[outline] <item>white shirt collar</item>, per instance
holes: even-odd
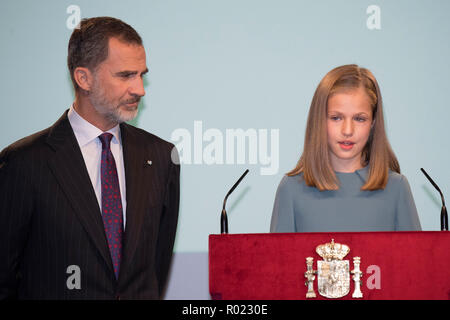
[[[105,132],[93,125],[83,118],[77,113],[72,105],[68,112],[68,118],[77,139],[79,145],[82,147],[88,144],[94,140],[100,135]],[[119,124],[107,131],[113,135],[112,143],[120,143],[121,141],[120,130],[120,126]]]

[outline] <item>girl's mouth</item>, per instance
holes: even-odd
[[[350,141],[342,141],[338,142],[340,146],[343,150],[348,150],[352,149],[355,143]]]

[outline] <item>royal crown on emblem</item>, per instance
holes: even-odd
[[[334,239],[332,239],[331,243],[328,243],[317,246],[316,249],[317,254],[321,256],[325,261],[337,260],[341,260],[350,252],[350,248],[347,245],[334,242]]]

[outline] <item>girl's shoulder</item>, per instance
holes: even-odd
[[[281,192],[293,192],[296,194],[300,194],[298,193],[307,190],[305,189],[310,189],[314,187],[307,187],[303,178],[303,173],[300,173],[295,175],[290,176],[286,175],[283,176],[280,183],[278,187],[278,191]]]
[[[389,170],[389,175],[388,186],[390,186],[396,188],[402,187],[409,186],[409,184],[407,178],[403,174],[395,172],[396,171]]]
[[[295,175],[290,176],[286,174],[285,174],[281,180],[280,185],[287,186],[298,186],[304,184],[303,176],[303,172],[300,173]]]

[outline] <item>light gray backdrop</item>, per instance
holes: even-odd
[[[330,69],[343,64],[356,63],[372,70],[380,84],[385,104],[385,114],[389,139],[399,159],[403,173],[409,180],[424,230],[439,230],[440,198],[419,170],[423,166],[447,195],[450,189],[448,120],[450,116],[448,100],[450,66],[448,60],[450,56],[450,2],[446,0],[384,1],[349,0],[290,1],[260,0],[131,0],[126,1],[10,0],[0,2],[1,80],[0,149],[21,138],[51,125],[73,102],[73,92],[66,65],[67,45],[79,9],[81,17],[112,16],[122,19],[136,28],[144,40],[150,72],[146,81],[147,94],[143,100],[140,113],[134,124],[178,145],[183,160],[181,178],[182,198],[174,261],[166,299],[209,299],[207,267],[208,234],[219,233],[219,216],[223,199],[227,191],[247,167],[251,171],[228,202],[230,233],[268,233],[275,190],[284,173],[293,168],[302,150],[306,118],[311,99],[318,82]],[[239,145],[239,137],[244,139],[245,144]]]

